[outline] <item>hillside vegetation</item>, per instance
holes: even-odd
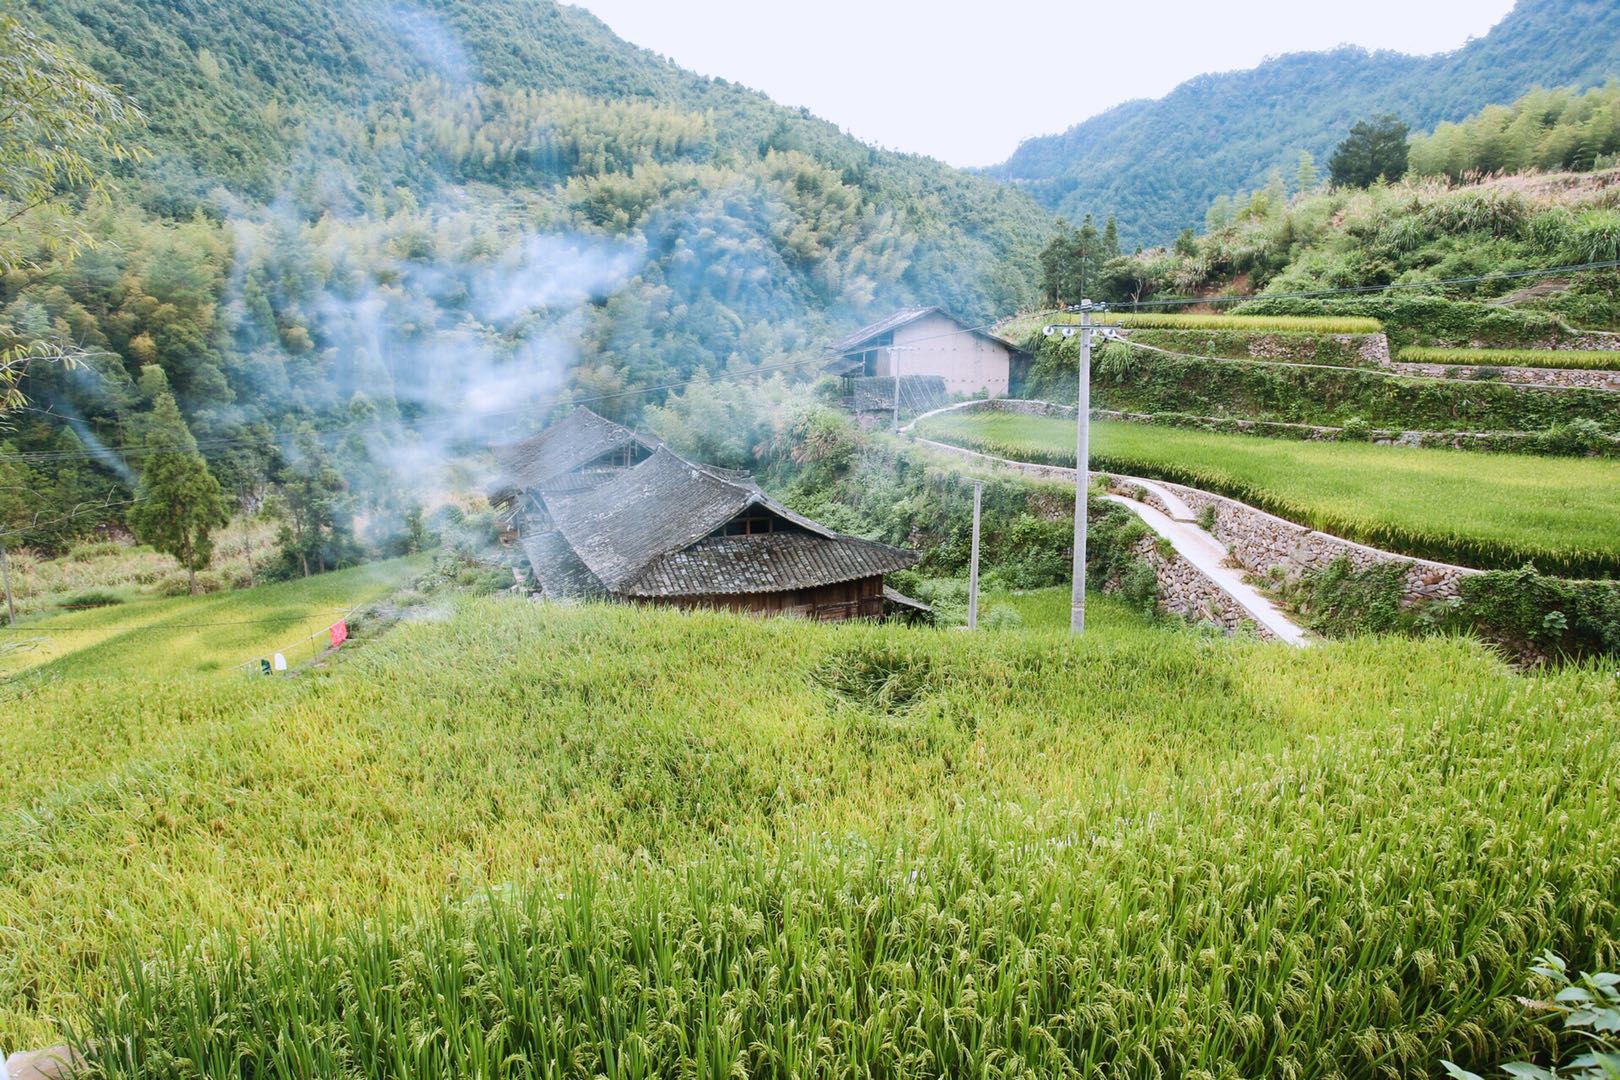
[[[1439,124],[1431,134],[1415,136],[1411,142],[1409,164],[1412,173],[1419,176],[1444,175],[1454,180],[1491,173],[1583,171],[1613,167],[1620,152],[1620,83],[1612,79],[1604,85],[1579,92],[1569,89],[1536,89],[1508,105],[1491,105],[1461,122]]]
[[[747,89],[695,76],[620,40],[584,11],[543,0],[420,5],[202,0],[181,19],[158,0],[37,2],[23,9],[30,23],[123,86],[150,121],[135,136],[148,158],[115,168],[119,197],[78,217],[99,245],[70,262],[24,236],[16,268],[0,277],[0,348],[36,341],[70,343],[90,353],[77,371],[37,364],[21,387],[41,411],[11,418],[0,482],[37,493],[19,523],[56,521],[83,502],[127,498],[139,468],[140,368],[160,367],[216,476],[246,503],[297,476],[330,467],[342,482],[338,518],[369,522],[368,546],[383,551],[410,511],[469,481],[441,467],[493,439],[530,433],[563,401],[585,398],[602,414],[631,418],[673,382],[757,365],[786,371],[809,365],[826,336],[907,303],[940,303],[974,320],[1010,311],[1032,298],[1035,254],[1050,219],[1029,199],[929,159],[878,151]],[[28,528],[21,542],[54,551],[120,515],[85,512],[55,527]]]
[[[1312,292],[1397,285],[1401,288],[1383,295],[1292,301],[1287,306],[1244,309],[1254,314],[1368,315],[1379,319],[1397,344],[1479,338],[1490,344],[1527,345],[1562,335],[1561,323],[1593,330],[1620,327],[1615,271],[1594,271],[1554,281],[1511,304],[1482,310],[1447,306],[1441,301],[1483,301],[1511,297],[1539,279],[1516,280],[1514,273],[1620,259],[1617,172],[1510,176],[1454,186],[1441,179],[1414,180],[1364,189],[1315,190],[1291,200],[1262,189],[1240,203],[1213,206],[1205,233],[1180,239],[1174,246],[1119,258],[1105,267],[1099,298],[1129,303],[1161,298]],[[1484,278],[1445,287],[1424,285],[1462,278]]]
[[[211,1076],[275,1073],[556,1075],[580,1073],[1001,1074],[1011,1062],[1046,1070],[1217,1075],[1425,1072],[1440,1055],[1476,1065],[1543,1049],[1547,1035],[1514,1004],[1529,958],[1549,947],[1583,968],[1615,960],[1620,851],[1612,850],[1615,682],[1607,671],[1577,670],[1525,680],[1463,642],[1331,644],[1298,653],[1137,626],[1104,608],[1094,635],[1077,645],[1059,631],[969,635],[603,608],[551,609],[483,600],[440,623],[403,627],[315,679],[230,681],[144,678],[69,683],[42,691],[0,736],[4,759],[40,762],[1,797],[0,842],[16,870],[0,882],[10,929],[1,972],[7,1042],[45,1037],[56,1014],[89,1038],[114,1076],[175,1069]],[[232,932],[228,940],[169,955],[163,944],[173,925]]]
[[[1420,57],[1346,47],[1329,52],[1288,54],[1245,71],[1199,76],[1160,99],[1130,101],[1057,134],[1028,140],[1004,163],[986,171],[1017,186],[1072,221],[1116,213],[1121,240],[1136,244],[1163,244],[1202,220],[1206,208],[1218,195],[1263,188],[1274,170],[1293,177],[1301,150],[1322,162],[1355,122],[1378,113],[1395,112],[1415,130],[1426,130],[1443,121],[1459,121],[1490,104],[1507,104],[1537,86],[1590,86],[1620,72],[1620,11],[1601,0],[1523,0],[1487,34],[1449,53]]]

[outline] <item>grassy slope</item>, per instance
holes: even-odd
[[[148,954],[171,930],[248,929],[284,913],[353,915],[389,905],[456,900],[428,929],[287,938],[253,958],[224,952],[242,978],[202,965],[203,1000],[149,969],[100,1035],[134,1035],[154,1063],[180,1052],[199,1005],[209,1015],[203,1049],[269,1076],[267,1031],[315,1064],[281,1063],[292,1074],[415,1075],[520,1071],[524,1060],[604,1073],[603,1046],[652,1059],[651,1072],[720,1075],[739,1061],[753,1074],[837,1067],[888,1075],[979,1074],[1003,1053],[1049,1075],[1060,1051],[1076,1069],[1112,1057],[1123,1075],[1208,1068],[1213,1074],[1421,1072],[1442,1052],[1473,1062],[1522,1051],[1532,1039],[1510,999],[1534,950],[1557,947],[1579,965],[1612,961],[1619,926],[1616,833],[1616,684],[1610,671],[1520,678],[1465,642],[1362,642],[1295,652],[1145,627],[1104,609],[1083,643],[1051,630],[975,635],[616,609],[544,609],[489,599],[438,625],[408,625],[314,678],[278,681],[127,678],[51,686],[0,732],[0,762],[22,782],[0,791],[0,856],[16,870],[1,880],[0,1040],[30,1042],[107,990],[110,960],[127,946]],[[518,922],[479,924],[481,885],[530,880]]]
[[[1094,467],[1207,482],[1231,492],[1257,492],[1304,524],[1375,543],[1403,535],[1420,544],[1423,536],[1452,537],[1500,546],[1519,561],[1551,553],[1595,552],[1620,566],[1620,463],[1608,460],[1550,458],[1344,443],[1300,442],[1099,421],[1093,428]],[[919,431],[925,436],[1024,460],[1070,464],[1073,460],[1073,423],[1062,418],[983,412],[946,414],[926,421]]]
[[[49,612],[21,621],[15,629],[0,630],[0,640],[20,646],[8,656],[0,656],[0,674],[32,673],[50,676],[100,676],[153,670],[172,673],[226,668],[299,643],[287,656],[294,663],[309,659],[311,646],[301,640],[329,625],[344,612],[373,600],[402,585],[425,566],[422,558],[409,558],[376,563],[311,578],[226,593],[147,600],[75,612]]]

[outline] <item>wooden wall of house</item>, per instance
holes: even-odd
[[[884,612],[883,577],[879,575],[866,578],[809,589],[776,592],[640,599],[642,603],[691,609],[702,608],[767,615],[788,615],[824,621],[839,621],[852,618],[880,618]]]

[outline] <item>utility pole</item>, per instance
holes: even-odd
[[[1086,537],[1088,521],[1087,492],[1089,485],[1090,357],[1093,330],[1092,313],[1107,310],[1106,304],[1094,304],[1088,299],[1083,299],[1080,305],[1067,309],[1080,312],[1081,320],[1078,330],[1080,337],[1077,407],[1074,532],[1071,602],[1071,634],[1083,635],[1085,627],[1085,599]],[[1042,328],[1046,337],[1061,333],[1065,337],[1072,337],[1078,329],[1071,324],[1053,324]]]
[[[1087,495],[1089,484],[1089,423],[1090,399],[1091,301],[1083,298],[1080,306],[1081,319],[1077,406],[1075,511],[1074,518],[1074,553],[1071,595],[1071,634],[1083,635],[1085,627],[1085,590],[1088,514]]]
[[[900,426],[900,401],[901,387],[899,367],[899,348],[891,345],[889,349],[890,359],[895,383],[893,409],[893,420],[894,430],[898,433]]]
[[[8,614],[8,626],[14,626],[16,622],[16,615],[13,596],[9,576],[9,567],[6,544],[0,540],[0,579],[3,583]],[[977,534],[975,521],[975,538]]]
[[[969,631],[977,628],[980,532],[982,482],[974,480],[974,492],[971,545],[967,624]]]

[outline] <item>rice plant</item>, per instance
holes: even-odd
[[[1290,316],[1214,314],[1171,312],[1110,312],[1095,316],[1095,323],[1142,329],[1241,331],[1286,334],[1371,334],[1381,332],[1382,326],[1376,318],[1357,316]],[[1021,341],[1039,332],[1045,324],[1078,323],[1081,317],[1072,313],[1048,311],[1015,316],[997,327],[997,333],[1010,340]]]
[[[1412,346],[1401,350],[1400,359],[1405,362],[1486,367],[1530,367],[1620,371],[1620,351],[1585,350],[1434,348]]]
[[[1364,317],[1298,316],[1275,316],[1134,312],[1107,312],[1098,321],[1129,328],[1220,330],[1285,333],[1330,334],[1378,334],[1382,328],[1376,319]]]
[[[141,729],[186,724],[185,737],[110,748],[110,762],[7,799],[2,838],[14,870],[0,884],[7,931],[0,1036],[43,1035],[59,1015],[105,1077],[692,1076],[1408,1076],[1548,1054],[1548,1034],[1515,1001],[1528,962],[1552,950],[1581,970],[1610,970],[1620,951],[1620,736],[1613,669],[1581,669],[1523,679],[1466,641],[1361,641],[1294,652],[1115,622],[1079,644],[1060,632],[895,631],[608,608],[549,609],[485,599],[440,624],[407,627],[320,680],[201,693],[196,681],[169,688],[184,708]],[[23,726],[41,737],[93,700],[152,693],[132,682],[45,695]],[[904,696],[838,694],[827,671],[903,671]]]

